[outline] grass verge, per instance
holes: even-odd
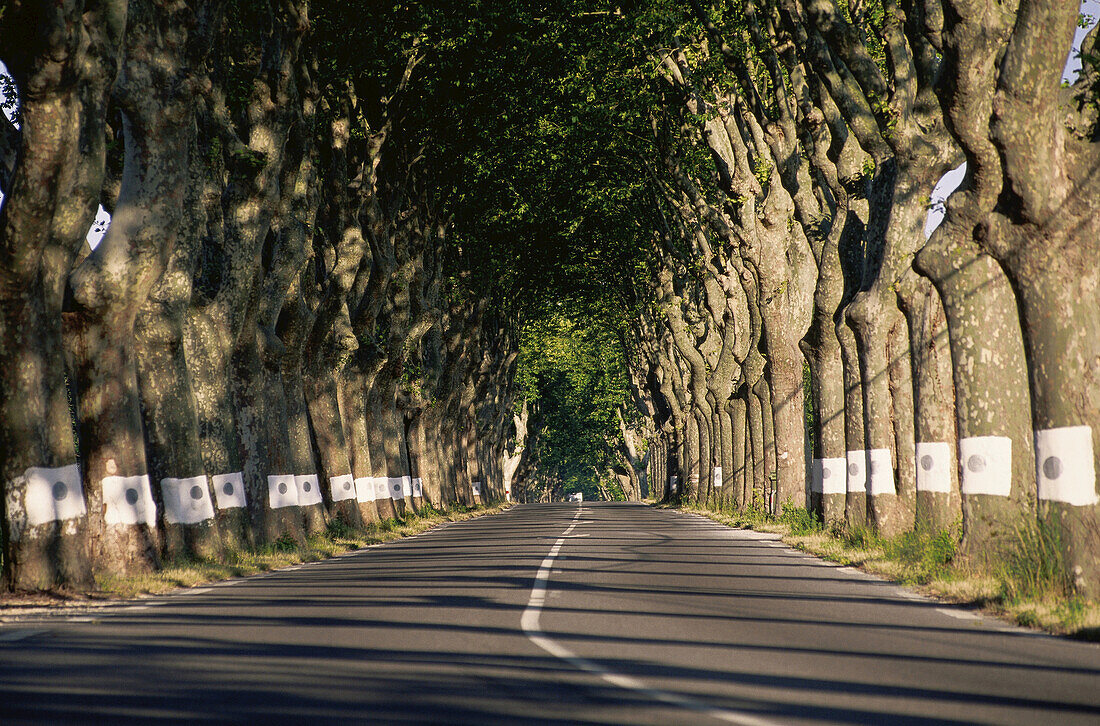
[[[1100,603],[1075,593],[1064,562],[1057,529],[1038,522],[1020,527],[993,567],[968,560],[959,550],[957,528],[935,532],[907,532],[892,538],[883,537],[870,527],[827,526],[805,509],[786,506],[778,517],[754,508],[743,512],[716,511],[696,505],[684,505],[679,508],[729,526],[779,534],[786,544],[824,559],[870,572],[916,589],[925,594],[952,603],[973,607],[1024,626],[1080,639],[1100,642]]]

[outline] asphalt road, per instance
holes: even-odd
[[[0,724],[163,722],[450,724],[822,724],[1100,724],[1100,647],[1031,633],[917,597],[894,585],[809,557],[755,533],[731,530],[693,516],[637,505],[583,504],[522,505],[504,514],[452,524],[411,539],[378,546],[328,561],[100,611],[82,619],[54,618],[0,625]]]

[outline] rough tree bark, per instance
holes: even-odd
[[[270,271],[275,258],[263,259],[264,243],[274,240],[271,225],[282,201],[281,177],[287,169],[287,143],[292,129],[302,121],[304,96],[299,89],[305,67],[298,54],[309,25],[305,0],[297,0],[274,7],[253,8],[262,21],[243,25],[240,37],[223,34],[214,52],[213,89],[207,101],[212,132],[206,140],[206,155],[225,169],[214,181],[221,186],[220,198],[208,208],[209,222],[196,277],[197,299],[189,323],[185,349],[196,396],[207,471],[213,475],[217,486],[243,486],[254,531],[260,541],[271,541],[285,534],[298,540],[302,537],[295,472],[291,470],[285,400],[280,374],[284,346],[265,324],[270,320],[269,300],[264,289],[264,273]],[[234,96],[243,80],[247,91],[243,98]]]
[[[945,220],[915,257],[918,271],[931,278],[942,298],[948,326],[956,396],[963,508],[964,548],[981,559],[996,555],[1023,520],[1031,518],[1035,500],[1034,447],[1031,430],[1031,406],[1017,300],[1001,267],[982,249],[982,240],[988,236],[987,219],[1002,189],[1002,160],[987,133],[1000,55],[1015,22],[1015,4],[983,5],[982,12],[970,12],[970,2],[947,2],[942,47],[945,66],[938,91],[949,129],[967,154],[967,171],[961,187],[949,200]]]
[[[1079,9],[1072,3],[1050,3],[1021,0],[1007,47],[1003,49],[988,121],[989,140],[1001,158],[1003,181],[982,245],[1000,262],[1016,290],[1028,360],[1036,454],[1038,496],[1046,519],[1061,530],[1061,539],[1075,585],[1081,592],[1096,597],[1100,592],[1100,498],[1097,494],[1096,473],[1100,468],[1100,294],[1100,215],[1100,142],[1097,103],[1097,68],[1088,64],[1074,88],[1061,88],[1063,61],[1072,42]],[[984,15],[981,3],[950,3],[965,24]],[[1096,63],[1097,29],[1093,29],[1083,45],[1082,57]]]
[[[214,498],[202,457],[197,412],[184,350],[185,329],[192,296],[192,283],[206,221],[201,216],[205,166],[199,160],[198,127],[193,108],[185,97],[182,107],[176,103],[169,113],[179,116],[178,140],[170,151],[181,155],[174,160],[176,181],[185,191],[179,209],[173,208],[171,216],[154,218],[155,231],[171,248],[166,267],[137,316],[134,329],[138,386],[140,391],[148,469],[155,500],[159,503],[167,557],[190,556],[217,558],[222,552],[222,537],[216,524]],[[194,19],[190,36],[178,44],[176,62],[187,68],[190,76],[181,80],[200,90],[210,82],[203,77],[203,65],[222,12],[223,2],[204,2],[193,6]],[[167,60],[163,52],[151,62],[163,63]]]
[[[4,559],[1,585],[19,589],[90,586],[92,577],[85,544],[87,503],[78,468],[66,381],[61,311],[67,274],[94,217],[104,174],[105,146],[105,105],[116,75],[127,16],[127,1],[41,3],[34,0],[9,3],[0,37],[5,60],[20,92],[21,129],[4,122],[4,204],[0,213],[0,431],[0,522]],[[29,497],[41,504],[28,512]]]
[[[198,88],[185,60],[185,47],[194,14],[185,2],[131,2],[124,57],[113,96],[122,114],[125,157],[121,184],[110,227],[100,244],[69,276],[70,297],[64,314],[67,343],[74,371],[83,468],[88,485],[89,541],[93,566],[104,571],[142,570],[157,566],[159,545],[155,500],[149,479],[135,361],[134,320],[171,256],[189,182],[187,165],[192,125],[190,111]],[[206,482],[187,488],[200,494],[198,501],[210,505]]]

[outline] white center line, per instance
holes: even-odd
[[[541,630],[540,617],[547,595],[547,584],[554,562],[566,540],[577,525],[583,509],[580,505],[572,523],[557,540],[538,570],[532,588],[529,601],[521,619],[521,626],[530,641],[543,650],[579,669],[593,675],[614,686],[639,693],[660,702],[707,716],[720,721],[747,726],[779,726],[775,722],[747,713],[718,708],[685,696],[649,687],[636,678],[616,673],[594,662],[579,656],[549,637]]]

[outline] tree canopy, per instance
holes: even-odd
[[[1100,133],[1096,29],[1079,38],[1082,73],[1063,83],[1061,74],[1081,18],[1075,6],[1030,0],[691,0],[446,2],[442,0],[9,0],[0,7],[0,52],[19,102],[19,123],[0,123],[0,420],[6,578],[14,587],[87,580],[93,570],[155,566],[162,554],[213,556],[233,538],[301,537],[337,518],[355,527],[421,504],[586,495],[699,501],[722,507],[809,508],[828,521],[892,532],[962,525],[973,558],[997,557],[1014,527],[1045,521],[1062,533],[1076,588],[1100,588],[1098,396]],[[933,184],[965,160],[966,176],[931,239],[922,233]],[[114,215],[102,243],[89,251],[82,240],[100,204]],[[49,483],[81,492],[71,509],[39,508]],[[184,480],[205,506],[193,522],[175,510]],[[210,496],[233,484],[248,490],[250,504],[213,507]]]

